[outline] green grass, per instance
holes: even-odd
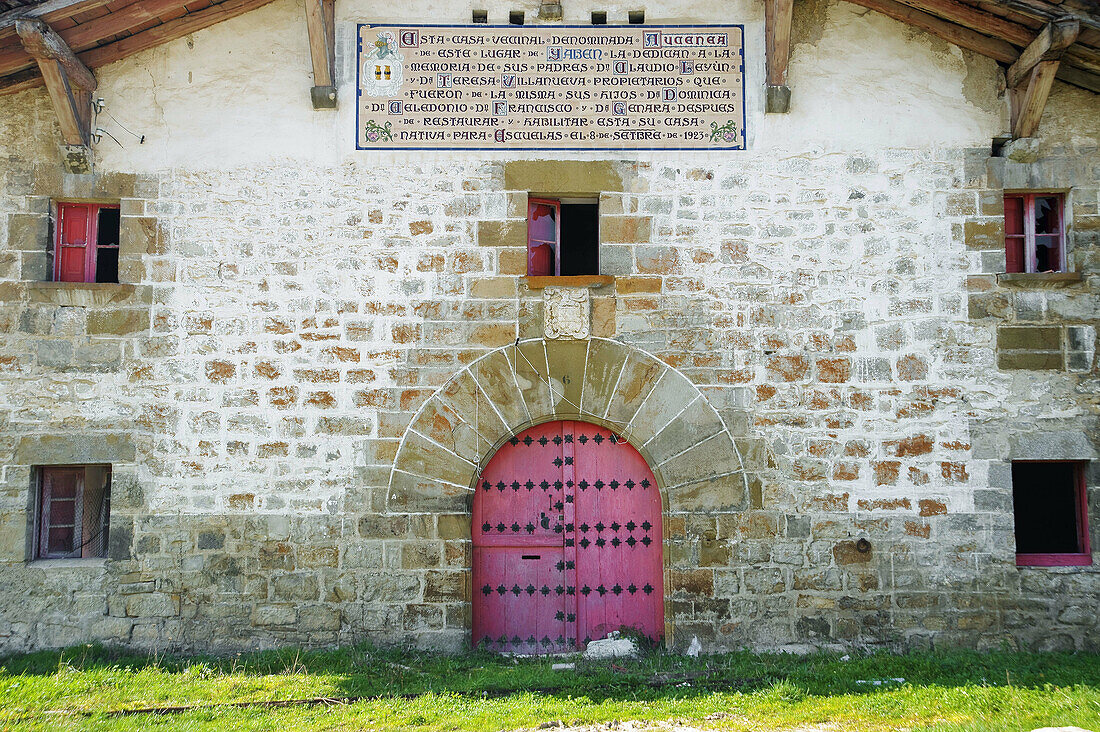
[[[0,659],[0,729],[191,730],[511,730],[558,720],[571,724],[627,720],[684,720],[696,726],[735,730],[780,730],[812,727],[849,732],[904,729],[943,732],[1017,732],[1044,726],[1076,726],[1100,732],[1100,656],[1083,654],[950,653],[854,656],[847,662],[832,654],[804,656],[740,653],[690,658],[653,653],[639,660],[601,663],[578,661],[574,671],[551,671],[552,659],[507,659],[483,653],[453,656],[380,650],[366,646],[314,652],[286,650],[229,657],[149,657],[90,646]],[[304,699],[316,697],[360,697],[360,701],[330,705],[210,707],[169,714],[117,714],[122,711],[158,707]],[[859,681],[900,678],[877,686]]]

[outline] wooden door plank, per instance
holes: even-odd
[[[473,642],[495,651],[531,653],[562,652],[568,650],[567,617],[575,600],[564,557],[564,476],[566,447],[560,436],[560,422],[531,427],[505,442],[486,466],[476,487],[472,510],[473,570]]]
[[[563,445],[563,456],[571,458],[563,463],[562,479],[564,484],[563,501],[563,520],[567,531],[563,538],[566,586],[572,590],[567,592],[565,609],[566,615],[565,636],[571,651],[579,647],[579,604],[577,564],[578,555],[576,526],[577,516],[576,457],[573,443],[565,441],[566,435],[573,435],[573,422],[563,421],[556,424],[555,430]]]
[[[637,630],[657,641],[664,631],[661,500],[653,473],[637,450],[609,430],[577,421],[573,426],[576,455],[576,513],[578,610],[578,635],[581,641],[602,639],[610,632],[626,626]]]

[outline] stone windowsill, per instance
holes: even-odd
[[[91,307],[112,304],[124,304],[133,303],[137,288],[131,284],[101,283],[43,282],[34,282],[27,285],[27,291],[31,302],[52,304],[62,306]]]
[[[1043,272],[1041,273],[1003,273],[997,274],[997,281],[1000,285],[1026,289],[1038,289],[1066,287],[1083,281],[1084,279],[1080,272]]]
[[[523,280],[529,289],[542,289],[548,287],[563,287],[596,288],[612,284],[615,278],[610,275],[578,275],[576,276],[524,276]]]
[[[60,558],[58,559],[36,559],[27,563],[29,567],[44,569],[79,569],[102,570],[106,568],[107,558]]]

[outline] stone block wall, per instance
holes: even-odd
[[[666,501],[666,614],[674,649],[698,637],[707,649],[820,645],[1098,648],[1096,568],[1016,568],[1008,465],[1012,459],[1093,459],[1096,444],[1094,275],[1098,153],[1082,146],[1041,153],[1023,180],[987,148],[886,147],[787,154],[755,148],[736,156],[616,157],[600,161],[481,160],[469,157],[400,159],[381,176],[371,159],[174,168],[150,174],[104,171],[88,177],[62,176],[52,161],[43,93],[28,92],[0,102],[0,117],[26,148],[5,141],[0,243],[0,651],[100,640],[146,648],[230,649],[368,640],[456,651],[469,643],[469,479],[506,435],[543,418],[586,418],[630,433],[661,479]],[[592,340],[543,344],[544,283],[525,279],[524,220],[527,194],[593,194],[601,201],[601,277],[575,284],[589,289]],[[100,561],[32,561],[28,540],[35,465],[109,461],[114,467],[110,556]],[[1002,192],[1042,184],[1069,191],[1073,209],[1072,262],[1078,277],[1040,283],[1003,277]],[[52,202],[60,198],[121,201],[124,251],[120,286],[73,287],[48,284]],[[613,362],[641,386],[662,373],[678,386],[651,400],[599,370]],[[724,434],[730,459],[679,471],[676,460]],[[1088,478],[1094,548],[1100,545],[1096,470]]]

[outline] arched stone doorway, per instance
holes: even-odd
[[[474,492],[472,514],[473,561],[472,644],[503,652],[546,653],[573,651],[620,628],[631,628],[657,641],[664,636],[662,537],[662,506],[656,478],[638,451],[613,431],[585,422],[566,420],[539,424],[509,438],[489,461]]]
[[[403,434],[390,475],[384,510],[390,514],[419,515],[429,520],[432,515],[469,519],[484,469],[501,446],[530,427],[561,420],[581,421],[600,426],[623,438],[636,449],[656,478],[663,507],[663,526],[682,525],[689,516],[742,512],[750,504],[749,478],[743,467],[740,448],[721,416],[688,377],[645,351],[608,339],[559,340],[530,339],[492,351],[459,371],[422,405]],[[690,613],[678,618],[666,592],[664,643],[672,645],[678,625],[692,623]],[[466,633],[472,632],[473,566],[471,539],[465,539],[468,575],[466,586]],[[664,586],[674,593],[678,570],[683,584],[692,566],[685,561],[667,568]]]

